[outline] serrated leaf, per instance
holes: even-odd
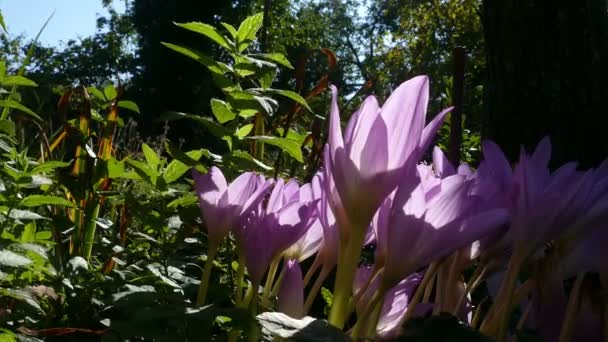
[[[225,102],[215,98],[210,101],[212,111],[214,115],[218,122],[222,124],[230,121],[234,119],[236,115],[231,109],[229,105]]]
[[[221,25],[230,33],[233,40],[236,40],[238,34],[237,29],[233,26],[227,23],[221,22]]]
[[[265,142],[264,143],[272,145],[278,147],[299,162],[303,164],[303,158],[301,148],[299,144],[295,141],[283,138],[268,136],[254,136],[246,138],[249,139]]]
[[[17,102],[13,100],[0,100],[0,107],[15,109],[25,113],[38,120],[42,121],[42,119],[34,112],[28,108]]]
[[[66,199],[61,197],[44,195],[31,195],[24,198],[19,204],[19,206],[24,207],[35,207],[45,205],[55,205],[71,207],[76,207],[73,203]]]
[[[280,89],[273,89],[271,88],[264,91],[272,93],[279,95],[289,98],[306,108],[309,112],[312,112],[311,108],[308,105],[305,99],[298,94],[292,91]]]
[[[148,180],[151,184],[155,185],[158,175],[156,170],[151,169],[149,165],[145,163],[136,160],[130,159],[126,159],[126,161],[130,166],[134,168],[138,175],[143,179]]]
[[[138,106],[135,102],[131,101],[123,100],[125,101],[119,101],[118,103],[118,107],[130,110],[139,114],[141,114]]]
[[[112,100],[116,98],[117,96],[117,92],[116,88],[112,85],[110,84],[104,88],[104,94],[107,100]]]
[[[237,47],[239,52],[244,51],[255,38],[259,30],[262,26],[263,22],[263,13],[257,13],[245,19],[240,25],[237,34]]]
[[[70,165],[70,163],[61,161],[49,161],[38,165],[32,169],[29,173],[32,175],[49,172],[49,171],[53,171],[54,169],[66,167]]]
[[[187,30],[201,34],[207,37],[220,45],[230,51],[232,50],[232,42],[224,37],[216,28],[210,25],[204,23],[198,22],[190,22],[188,23],[176,23],[176,25]]]
[[[270,53],[266,54],[257,54],[253,56],[258,56],[265,59],[270,60],[276,63],[286,67],[290,69],[294,69],[294,68],[289,61],[283,54],[279,53]]]
[[[0,79],[0,84],[4,86],[22,86],[37,87],[38,85],[37,83],[22,76],[8,76]]]
[[[264,68],[258,75],[257,74],[260,85],[263,89],[269,89],[272,84],[276,76],[277,72],[278,71],[274,68]]]
[[[213,73],[214,77],[216,77],[219,75],[223,75],[225,71],[217,62],[203,53],[195,49],[164,42],[160,43],[170,49],[193,59],[205,66]]]
[[[252,124],[248,124],[241,127],[236,131],[235,135],[240,139],[242,139],[248,135],[252,130],[254,125]]]
[[[5,249],[0,250],[0,265],[11,267],[24,267],[30,265],[33,261],[24,256]]]
[[[198,202],[198,198],[195,194],[191,193],[188,193],[170,202],[167,206],[169,208],[187,207],[195,204]]]
[[[157,170],[159,165],[160,165],[160,159],[156,151],[155,151],[148,145],[144,143],[142,143],[142,150],[144,154],[144,156],[148,164],[152,170]]]
[[[179,160],[173,159],[169,164],[163,173],[163,177],[168,185],[169,184],[175,181],[181,177],[185,173],[192,168],[188,165]],[[201,158],[203,154],[203,150],[193,150],[195,151],[190,151],[185,154],[193,160],[197,161]]]

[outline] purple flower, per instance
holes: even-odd
[[[393,287],[386,292],[380,313],[380,317],[376,329],[377,337],[382,340],[393,338],[397,336],[408,308],[410,301],[422,279],[423,273],[414,273],[399,282]],[[373,272],[371,267],[362,267],[358,269],[355,279],[354,286],[355,294],[358,299],[356,306],[358,313],[362,315],[362,311],[366,307],[374,294],[379,288],[381,282],[379,276],[370,281]],[[428,304],[416,305],[414,317],[424,315],[430,308]],[[370,282],[365,289],[364,288],[368,282]],[[366,317],[360,317],[360,319],[366,319]],[[361,293],[364,289],[366,293]]]
[[[389,222],[377,233],[380,246],[386,250],[384,282],[386,287],[393,286],[405,276],[436,260],[467,246],[485,236],[506,223],[509,217],[507,210],[500,208],[488,208],[481,197],[471,194],[471,189],[474,182],[466,179],[463,175],[455,174],[440,180],[440,184],[431,189],[431,194],[423,182],[410,192],[404,204],[397,201],[407,197],[399,194],[400,189],[398,189],[392,202]],[[407,184],[407,189],[412,185]]]
[[[546,243],[556,240],[566,240],[572,247],[579,238],[584,238],[589,232],[608,219],[608,181],[603,167],[597,170],[577,171],[577,163],[568,163],[551,173],[548,167],[551,151],[549,139],[545,138],[539,144],[533,154],[529,155],[523,151],[513,173],[513,190],[511,202],[512,222],[509,231],[518,258],[525,259],[531,256],[537,257],[542,255]]]
[[[207,174],[202,175],[193,169],[192,173],[195,183],[195,187],[199,200],[199,204],[208,234],[209,245],[217,247],[237,222],[244,211],[248,210],[249,207],[257,205],[262,199],[264,194],[270,184],[259,183],[262,177],[250,172],[244,173],[238,177],[229,185],[226,180],[220,169],[213,165]]]
[[[325,166],[330,169],[340,200],[349,219],[354,225],[366,228],[379,205],[389,193],[393,191],[404,172],[404,168],[414,168],[421,155],[426,149],[448,110],[441,113],[425,128],[425,117],[428,99],[428,77],[420,76],[407,81],[394,90],[381,109],[373,96],[366,98],[360,108],[350,119],[343,137],[338,110],[336,87],[332,87],[333,99],[331,109],[329,136],[329,158],[325,157]]]
[[[295,181],[286,183],[281,179],[276,182],[268,200],[251,209],[240,222],[237,230],[235,231],[240,251],[244,253],[247,269],[254,284],[259,284],[271,261],[299,239],[316,219],[315,208],[317,201],[300,201],[299,189]]]
[[[286,259],[284,264],[285,272],[280,287],[278,295],[278,311],[282,312],[294,318],[302,318],[304,315],[304,286],[301,268],[297,260],[291,259]]]
[[[316,254],[321,247],[323,240],[323,227],[316,211],[314,221],[298,241],[285,251],[285,257],[289,259],[295,259],[301,262]],[[304,203],[313,201],[314,200],[320,200],[321,193],[320,184],[315,178],[312,183],[302,185],[299,190],[299,200]]]

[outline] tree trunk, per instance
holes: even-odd
[[[568,161],[579,161],[583,167],[594,166],[608,156],[608,83],[608,16],[606,0],[483,0],[482,17],[486,42],[488,79],[485,88],[485,109],[482,131],[484,138],[492,139],[500,145],[511,160],[516,160],[521,145],[531,150],[544,135],[550,135],[553,146],[552,166],[556,166]]]

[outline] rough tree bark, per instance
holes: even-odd
[[[554,150],[552,161],[553,166],[572,160],[579,161],[582,166],[593,166],[608,156],[608,16],[606,0],[483,0],[482,15],[486,42],[488,79],[485,88],[485,109],[482,132],[484,137],[492,139],[500,145],[511,160],[516,160],[522,143],[527,149],[533,148],[543,136],[550,134]]]

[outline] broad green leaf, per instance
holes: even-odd
[[[119,101],[118,103],[118,107],[130,110],[139,114],[141,114],[138,106],[135,102],[131,101],[127,101],[125,100],[123,101]]]
[[[28,108],[17,102],[13,100],[0,100],[0,107],[2,107],[19,110],[27,114],[40,121],[42,121],[42,120],[38,115]]]
[[[76,207],[73,203],[66,199],[61,197],[46,195],[31,195],[24,198],[19,204],[19,206],[24,207],[35,207],[45,205],[57,205],[71,207]]]
[[[90,95],[92,95],[98,99],[102,101],[106,101],[106,97],[105,96],[100,90],[95,87],[88,87],[87,90]]]
[[[52,232],[50,231],[39,231],[41,232],[36,232],[35,236],[35,240],[50,240],[52,237]]]
[[[239,116],[243,118],[249,118],[254,116],[260,111],[257,109],[241,109],[239,112]]]
[[[264,91],[277,94],[288,98],[293,100],[304,107],[310,112],[312,112],[311,108],[308,105],[305,99],[298,94],[292,91],[279,89],[267,89]]]
[[[237,38],[238,33],[236,28],[233,26],[227,23],[221,22],[221,25],[230,33],[233,40],[236,40]]]
[[[47,219],[47,218],[41,215],[34,212],[28,210],[12,209],[9,213],[9,217],[18,220],[32,220]]]
[[[268,136],[253,136],[246,139],[250,139],[260,141],[278,147],[296,160],[301,163],[303,162],[303,158],[300,146],[297,142],[288,139],[276,137]]]
[[[238,30],[237,37],[238,51],[240,52],[244,51],[255,38],[257,33],[262,26],[263,22],[263,13],[258,13],[245,19],[240,25]]]
[[[110,84],[104,88],[104,94],[107,100],[112,100],[116,98],[117,96],[117,92],[116,88],[112,85]]]
[[[155,151],[148,145],[144,143],[142,145],[142,149],[143,153],[148,165],[149,165],[152,170],[157,170],[159,165],[161,161],[156,151]]]
[[[225,102],[221,100],[213,98],[210,102],[212,111],[214,115],[218,122],[222,124],[232,120],[237,116],[231,109],[229,105]]]
[[[264,89],[269,89],[272,84],[276,76],[277,72],[276,68],[265,68],[260,72],[259,72],[257,76],[261,87]]]
[[[167,207],[170,208],[186,207],[191,206],[197,203],[198,202],[198,198],[196,194],[192,193],[188,193],[168,203]]]
[[[44,163],[43,163],[36,166],[29,172],[30,174],[34,175],[51,171],[57,168],[61,168],[66,167],[70,165],[70,163],[61,161],[49,161]]]
[[[241,127],[236,131],[235,135],[240,139],[241,139],[247,136],[252,130],[254,125],[252,124],[248,124]]]
[[[9,136],[14,136],[15,134],[15,124],[10,120],[0,120],[0,131],[5,133]]]
[[[0,83],[4,86],[21,86],[38,87],[37,83],[22,76],[8,76],[1,79],[0,78]]]
[[[195,60],[205,66],[214,74],[223,75],[225,71],[217,62],[203,53],[197,50],[169,43],[162,42],[161,44],[170,49],[182,54]]]
[[[34,220],[25,225],[20,237],[20,241],[25,243],[34,241],[36,236],[36,230],[37,228]]]
[[[270,53],[266,54],[256,54],[252,56],[258,56],[265,59],[270,60],[276,63],[286,67],[290,69],[294,69],[294,68],[289,61],[283,54],[279,53]]]
[[[149,165],[139,161],[131,159],[126,159],[126,161],[130,166],[134,168],[138,175],[143,179],[148,180],[151,184],[156,185],[156,180],[158,175],[156,170],[151,169]]]
[[[22,267],[30,265],[33,262],[29,258],[5,249],[2,250],[0,250],[0,265],[4,266],[15,267]]]
[[[268,171],[272,170],[272,167],[265,164],[248,153],[248,152],[240,150],[233,150],[230,155],[224,158],[243,160],[242,161],[248,162],[248,165],[255,166],[263,170]]]
[[[191,22],[187,23],[176,23],[176,25],[185,29],[204,35],[228,50],[232,51],[232,47],[233,43],[225,37],[214,27],[210,25],[204,23],[198,22]]]
[[[191,166],[184,163],[177,159],[173,159],[169,164],[165,170],[163,174],[163,179],[164,177],[166,183],[169,184],[175,181],[181,177],[185,173],[191,169]],[[198,161],[203,155],[203,150],[193,150],[195,151],[190,151],[185,154],[193,160]]]

